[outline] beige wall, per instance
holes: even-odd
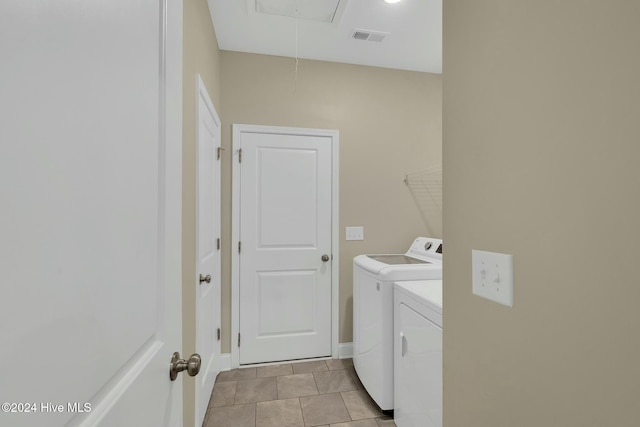
[[[455,0],[444,2],[444,236],[447,242],[444,269],[444,416],[446,427],[569,427],[636,426],[640,424],[640,275],[638,271],[640,248],[640,1],[593,1]],[[473,248],[514,254],[515,304],[511,309],[471,295],[471,252]]]
[[[196,119],[196,75],[200,74],[218,113],[220,112],[220,55],[206,0],[184,0],[183,5],[183,38],[183,193],[183,345],[181,353],[184,358],[195,352],[195,335],[196,321],[195,316],[196,280],[194,268],[195,264],[195,163],[196,143],[195,139]],[[194,416],[195,400],[195,379],[183,374],[184,388],[184,426],[193,426],[195,422]]]
[[[222,195],[223,259],[223,352],[230,352],[231,163],[231,125],[235,123],[337,129],[340,134],[340,342],[351,342],[352,336],[352,258],[361,253],[404,252],[415,236],[425,234],[440,235],[441,229],[429,230],[403,181],[404,174],[421,170],[429,166],[441,164],[441,76],[430,74],[307,60],[300,60],[296,80],[295,59],[222,51],[222,107],[220,113],[223,124],[222,140],[227,149],[222,167],[223,185]],[[365,240],[361,242],[344,242],[344,226],[365,226]]]

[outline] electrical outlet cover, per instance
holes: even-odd
[[[364,240],[364,233],[362,225],[357,227],[346,227],[346,240]]]
[[[513,255],[499,253],[476,250],[472,250],[472,290],[473,294],[513,308]]]

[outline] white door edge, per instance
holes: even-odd
[[[171,286],[165,283],[165,287],[171,291],[165,293],[165,304],[174,304],[179,307],[171,321],[179,325],[180,334],[178,341],[180,350],[182,346],[182,211],[182,127],[183,107],[182,103],[183,61],[183,0],[170,0],[165,3],[164,24],[166,28],[164,58],[165,64],[164,87],[165,85],[164,100],[165,107],[164,161],[165,193],[161,200],[164,205],[164,241],[163,254],[166,260],[164,279],[170,283],[179,283],[179,286]],[[174,422],[179,425],[183,420],[183,398],[178,398],[174,405],[175,414],[180,418]],[[178,396],[183,396],[183,385],[181,380],[175,385]]]
[[[332,210],[331,214],[332,256],[332,269],[331,288],[332,292],[331,301],[331,350],[332,358],[339,358],[339,130],[334,130],[241,124],[233,124],[232,139],[232,233],[231,246],[232,250],[231,273],[231,369],[240,367],[239,357],[238,336],[240,330],[239,279],[240,258],[237,248],[240,235],[240,173],[238,158],[239,154],[240,133],[284,133],[293,135],[320,136],[330,137],[332,141]]]
[[[205,84],[200,75],[196,74],[196,91],[195,108],[197,121],[196,128],[196,144],[200,144],[199,125],[202,116],[200,100],[203,100],[214,121],[217,130],[216,135],[216,145],[220,148],[221,136],[221,121],[210,97]],[[200,384],[204,380],[201,378],[196,381],[195,392],[195,427],[201,426],[204,416],[200,413],[207,412],[201,408],[201,393],[211,394],[215,377],[204,379],[208,390],[203,390]],[[201,366],[200,376],[210,373],[217,374],[220,370],[219,362],[220,354],[220,340],[214,346],[214,353],[208,366]],[[196,225],[200,224],[199,211],[200,213],[199,187],[200,175],[198,170],[200,163],[199,159],[200,150],[196,147],[196,186],[195,190],[196,198]],[[221,311],[220,304],[221,300],[220,289],[221,280],[220,267],[220,250],[217,254],[217,267],[212,281],[217,287],[218,294],[216,300],[218,304],[216,308],[219,318]],[[214,227],[220,237],[220,177],[220,163],[219,161],[216,173],[217,185],[216,192],[218,212],[218,219]],[[196,252],[193,276],[195,280],[192,285],[196,287],[200,286],[198,279],[200,271],[200,254]],[[201,329],[199,313],[199,300],[196,296],[196,346],[197,346]],[[199,231],[196,227],[195,240],[195,247],[197,252],[200,246]]]

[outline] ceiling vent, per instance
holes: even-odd
[[[352,34],[352,38],[358,40],[362,40],[376,42],[382,42],[390,33],[375,31],[359,29],[355,29]]]

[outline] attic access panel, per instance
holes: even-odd
[[[253,0],[256,12],[260,13],[291,17],[310,21],[326,23],[334,23],[339,17],[341,9],[343,10],[347,0]]]

